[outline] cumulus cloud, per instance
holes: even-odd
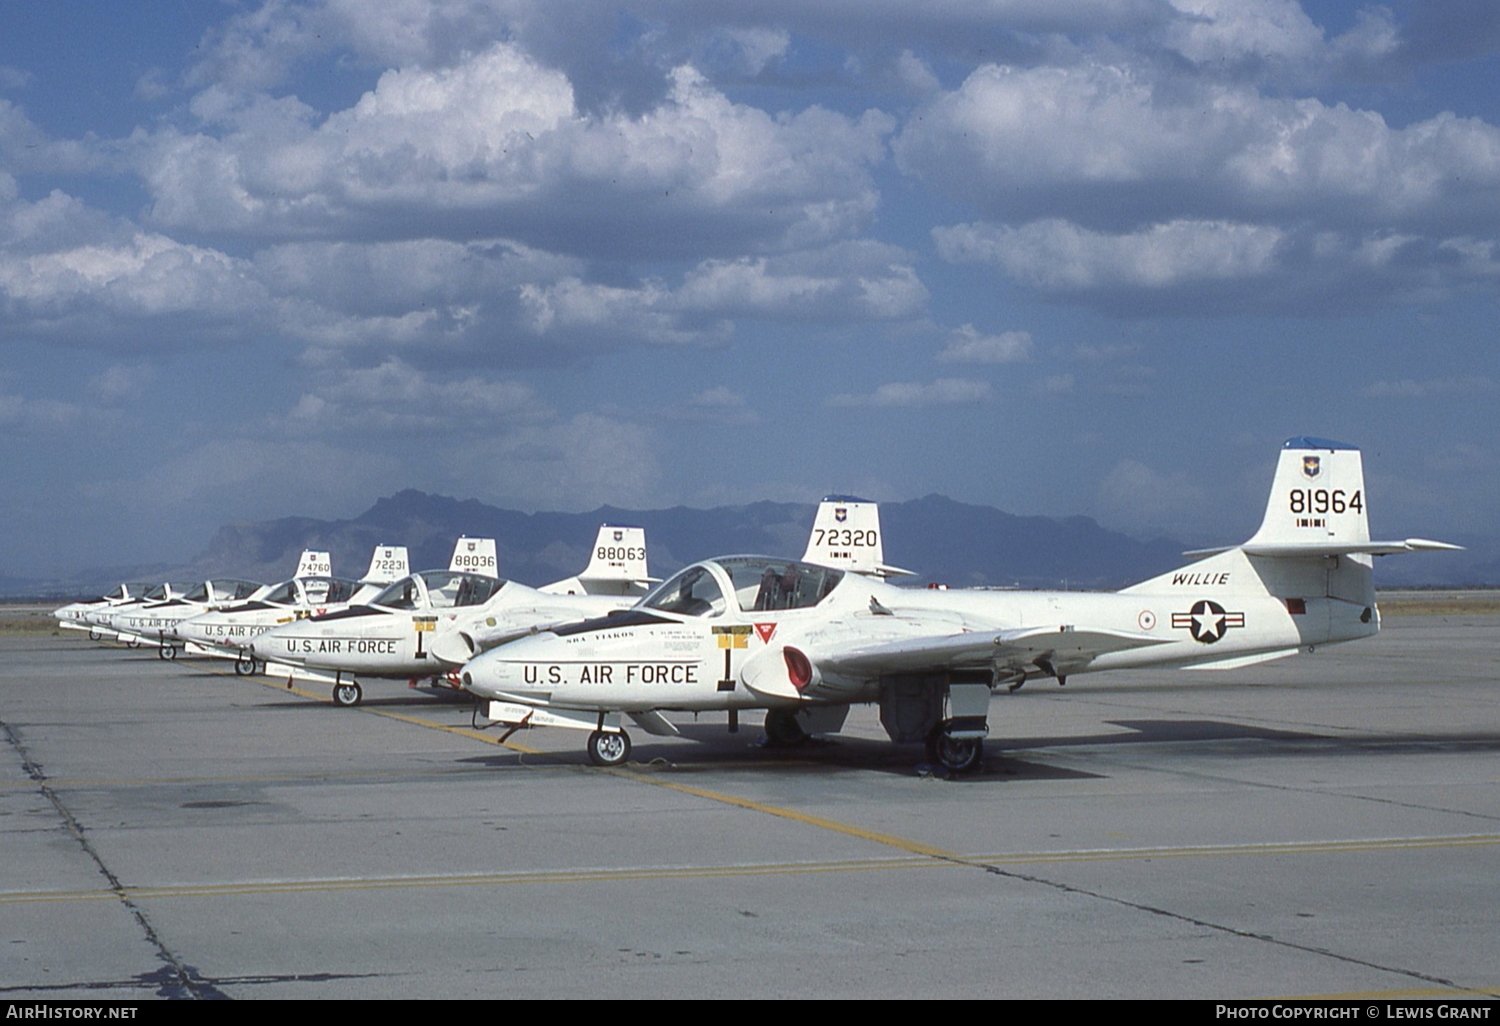
[[[867,240],[844,242],[830,247],[777,256],[706,261],[689,272],[673,303],[682,309],[725,316],[750,316],[777,319],[826,320],[868,320],[905,318],[916,314],[925,304],[929,294],[911,265],[911,256],[899,248]]]
[[[1269,272],[1283,233],[1275,228],[1220,222],[1174,222],[1127,234],[1107,234],[1088,230],[1061,220],[1047,220],[1016,227],[976,223],[933,230],[939,252],[948,260],[992,262],[1024,284],[1048,291],[1085,290],[1107,285],[1158,288],[1190,280],[1242,278]]]
[[[729,427],[741,427],[756,424],[760,419],[755,410],[750,407],[744,397],[721,385],[695,393],[682,403],[674,407],[667,407],[661,412],[666,418],[696,423]]]
[[[988,381],[949,378],[937,380],[929,384],[900,382],[883,384],[870,394],[840,394],[830,397],[827,402],[828,406],[845,407],[911,408],[980,403],[991,399],[994,391]]]
[[[1391,227],[1435,220],[1500,227],[1500,129],[1479,120],[1444,113],[1392,129],[1378,113],[1320,101],[1261,96],[1248,86],[1219,83],[1165,84],[1139,65],[1084,63],[1030,68],[989,65],[976,69],[958,89],[938,97],[907,123],[892,143],[899,167],[1007,221],[1065,214],[1071,220],[1114,228],[1145,221],[1200,220],[1210,211],[1229,221],[1296,217],[1330,228]]]
[[[1424,302],[1472,289],[1491,289],[1500,278],[1495,242],[1465,237],[1442,239],[1390,232],[1341,232],[1227,221],[1172,221],[1124,233],[1099,232],[1056,218],[1016,226],[980,222],[933,229],[938,252],[950,261],[990,264],[1021,284],[1039,291],[1116,312],[1134,314],[1254,312],[1259,313],[1328,312],[1396,302]]]
[[[87,412],[81,405],[57,400],[29,398],[21,395],[0,393],[0,425],[9,430],[25,433],[40,432],[72,428],[87,418]]]
[[[1034,348],[1033,340],[1027,331],[1009,331],[994,335],[982,334],[971,324],[965,324],[950,333],[944,348],[938,355],[939,362],[994,364],[1022,362],[1030,359]]]
[[[304,393],[286,418],[286,427],[296,431],[316,430],[382,432],[395,431],[448,432],[456,429],[495,431],[520,423],[548,421],[554,412],[538,400],[529,387],[512,381],[489,380],[474,376],[448,381],[436,380],[394,357],[375,367],[345,372],[314,391]]]
[[[688,65],[673,70],[666,98],[642,115],[582,113],[566,74],[541,64],[515,44],[499,43],[443,68],[405,66],[387,71],[358,102],[319,121],[312,109],[294,100],[208,88],[194,100],[194,111],[217,133],[164,130],[133,139],[131,151],[152,195],[151,218],[164,228],[286,236],[328,235],[352,230],[471,237],[475,230],[555,251],[611,257],[783,249],[822,244],[852,235],[870,221],[878,197],[867,168],[881,158],[893,120],[875,110],[855,119],[817,107],[778,116],[729,100]]]
[[[1349,31],[1331,40],[1295,0],[1170,0],[1178,16],[1170,20],[1161,31],[1165,46],[1194,64],[1220,75],[1230,71],[1304,80],[1346,69],[1359,69],[1393,57],[1400,45],[1399,32],[1388,9],[1367,8],[1357,12],[1355,24]]]
[[[86,386],[89,394],[102,403],[111,405],[137,401],[144,395],[146,388],[156,380],[157,372],[154,367],[144,364],[113,364],[90,378]]]
[[[58,190],[33,203],[7,195],[0,179],[0,313],[14,330],[93,344],[179,348],[197,343],[199,337],[268,321],[273,312],[269,296],[249,272],[247,263],[210,248],[186,244],[105,216]]]

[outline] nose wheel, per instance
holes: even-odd
[[[596,766],[611,767],[624,764],[630,756],[631,743],[628,735],[623,731],[612,731],[596,730],[590,734],[587,744],[587,751],[590,759]]]
[[[235,665],[236,674],[242,676],[255,674],[256,670],[256,659],[247,653],[241,653],[236,660]]]
[[[340,682],[334,686],[332,694],[334,704],[341,707],[350,708],[357,706],[362,700],[362,687],[356,682]]]

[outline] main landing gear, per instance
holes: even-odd
[[[594,730],[590,735],[587,742],[587,750],[590,760],[596,765],[603,767],[610,767],[622,765],[629,759],[631,744],[628,734],[623,731]]]
[[[983,757],[983,738],[974,736],[958,737],[953,736],[954,721],[948,720],[940,723],[931,731],[926,742],[927,755],[930,762],[935,763],[952,773],[966,772],[980,765]]]
[[[351,708],[359,705],[362,700],[362,687],[356,682],[344,682],[340,681],[334,685],[332,693],[332,701],[336,706]]]
[[[158,657],[163,660],[172,660],[176,658],[178,651],[176,647],[168,644],[164,644],[158,647]]]
[[[808,735],[798,721],[794,710],[781,708],[767,710],[764,723],[764,729],[767,740],[772,746],[783,747],[795,745],[805,741]]]
[[[256,671],[257,663],[254,657],[247,652],[241,652],[235,662],[235,670],[236,674],[242,676],[253,675]]]

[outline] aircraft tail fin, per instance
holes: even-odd
[[[463,571],[498,578],[498,565],[495,539],[461,536],[456,542],[448,569],[452,571]]]
[[[329,552],[319,551],[309,549],[303,551],[299,559],[294,577],[331,576],[331,557]]]
[[[1187,552],[1199,561],[1125,589],[1127,593],[1267,594],[1287,600],[1290,608],[1301,608],[1307,598],[1329,598],[1364,606],[1373,605],[1373,556],[1416,551],[1455,550],[1462,547],[1418,538],[1385,541],[1371,540],[1361,453],[1356,446],[1324,439],[1301,436],[1289,439],[1281,450],[1262,523],[1256,533],[1242,545]]]
[[[407,549],[403,546],[377,545],[374,550],[368,570],[361,580],[364,583],[386,585],[406,576],[410,573]]]
[[[1279,557],[1358,555],[1381,555],[1418,551],[1456,550],[1462,547],[1420,538],[1371,541],[1361,452],[1356,446],[1324,439],[1301,436],[1287,440],[1281,451],[1260,530],[1239,548],[1249,555]],[[1226,549],[1192,551],[1186,555],[1209,555]]]
[[[828,496],[819,504],[803,561],[872,576],[912,575],[913,571],[885,565],[878,503],[851,496]]]
[[[649,575],[645,532],[643,526],[604,524],[599,528],[587,568],[578,576],[544,586],[541,591],[557,594],[616,595],[623,596],[644,594],[656,580]]]

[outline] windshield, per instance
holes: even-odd
[[[270,604],[281,605],[293,605],[296,601],[296,595],[294,582],[288,581],[276,587],[265,596],[262,601]]]
[[[215,602],[220,602],[228,600],[236,601],[246,599],[260,589],[261,585],[252,582],[234,579],[216,579],[209,582],[213,589]]]
[[[693,565],[681,571],[658,586],[640,601],[642,606],[667,612],[690,616],[717,615],[725,611],[726,605],[722,589],[708,568],[702,565]]]
[[[422,574],[404,578],[391,585],[372,600],[372,605],[401,610],[424,608],[441,609],[481,605],[498,591],[505,581],[469,573],[444,571],[429,571]]]
[[[815,605],[828,595],[844,576],[844,572],[799,561],[750,556],[724,558],[717,561],[730,577],[740,609],[746,612],[808,608]]]
[[[331,577],[301,578],[304,592],[309,603],[315,605],[324,605],[347,603],[358,586],[357,582]]]

